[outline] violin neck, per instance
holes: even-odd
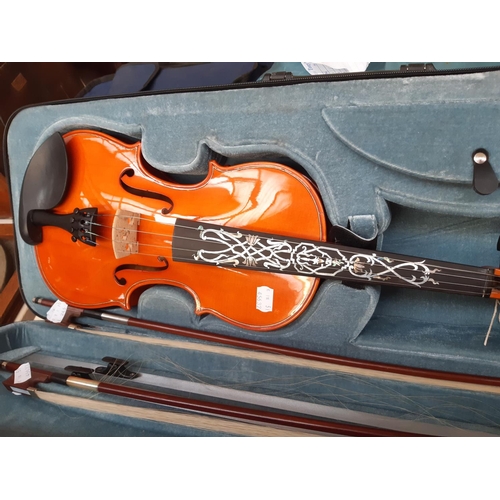
[[[225,267],[248,268],[253,270],[339,280],[343,282],[404,287],[483,297],[500,298],[500,278],[497,270],[403,255],[355,248],[325,242],[305,240],[181,219],[177,219],[174,231],[173,246],[173,260]]]

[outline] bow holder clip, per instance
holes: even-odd
[[[101,376],[106,376],[125,379],[133,379],[139,376],[139,373],[131,371],[127,369],[128,361],[123,360],[115,357],[105,357],[101,360],[109,364],[106,366],[100,366],[94,369],[78,366],[69,366],[65,367],[65,371],[70,371],[72,376],[88,379],[92,379],[92,374],[97,374]]]
[[[489,161],[489,155],[487,150],[481,148],[474,151],[472,155],[473,167],[473,188],[479,195],[487,195],[493,193],[498,187],[498,179]]]
[[[66,371],[70,371],[71,372],[71,376],[73,376],[86,379],[91,379],[91,375],[94,371],[93,369],[79,366],[75,366],[71,365],[72,366],[67,366],[63,369]]]
[[[133,372],[127,369],[128,361],[113,357],[105,357],[101,360],[108,363],[107,367],[98,367],[95,369],[95,373],[102,375],[110,376],[120,378],[129,379],[133,379],[139,376],[138,372]]]

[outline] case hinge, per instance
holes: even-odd
[[[421,71],[419,72],[426,71],[430,72],[432,71],[436,71],[436,70],[435,66],[431,63],[410,63],[412,64],[405,65],[401,65],[400,67],[400,71],[406,72],[407,71]]]
[[[269,81],[281,81],[286,80],[288,81],[293,79],[294,77],[293,73],[285,71],[281,71],[281,72],[270,73],[266,73],[263,77],[262,81],[266,82]]]

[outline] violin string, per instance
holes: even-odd
[[[463,278],[465,279],[485,282],[486,276],[485,272],[479,272],[469,271],[469,273],[477,275],[481,277],[477,278],[468,276]],[[444,276],[456,277],[456,275],[445,273],[440,273],[435,277],[440,280],[440,283],[449,283],[447,282],[443,282],[440,278]],[[157,245],[145,243],[138,243],[142,246],[145,246],[164,249],[164,245]],[[115,240],[99,235],[96,233],[88,233],[114,242],[120,242],[119,240]],[[199,239],[180,236],[176,236],[177,239],[185,239],[193,241],[200,241]],[[462,272],[462,269],[449,267],[441,267],[441,269],[446,269],[454,271]],[[153,233],[143,232],[141,233],[152,234],[165,237],[166,235],[159,233]],[[473,285],[454,283],[455,285],[469,287]],[[172,241],[164,240],[165,244],[173,245],[173,238]],[[183,248],[177,248],[181,251],[188,251],[193,249]],[[154,254],[146,254],[142,252],[137,253],[141,255],[154,256]],[[394,261],[398,261],[403,263],[410,262],[398,259],[394,259]],[[99,225],[103,227],[111,228],[110,226]],[[475,287],[481,288],[485,288],[484,285]],[[355,256],[355,252],[345,252],[347,253],[351,253]],[[183,259],[186,261],[192,261],[189,259]],[[214,243],[223,244],[219,242],[211,242]],[[190,227],[182,226],[186,228],[191,229]],[[176,260],[181,260],[180,258],[176,258]],[[424,271],[416,271],[422,273]],[[98,226],[99,224],[94,224]]]
[[[465,279],[469,279],[484,280],[486,277],[485,272],[481,270],[474,270],[462,269],[457,267],[443,266],[439,266],[440,270],[441,269],[462,273],[467,273],[470,275],[476,275],[480,278],[466,277],[464,276]],[[137,234],[147,234],[155,236],[166,237],[166,235],[162,233],[158,233],[139,230],[135,230]],[[358,251],[346,250],[341,250],[345,253],[355,255],[359,253],[364,253],[362,248]],[[193,241],[201,241],[197,238],[191,238],[184,236],[177,236],[176,239],[185,239]],[[93,225],[106,228],[113,229],[112,226],[97,223],[93,223]],[[390,259],[394,262],[405,263],[410,261],[399,259]],[[147,245],[153,247],[163,248],[162,245],[145,244],[141,242],[141,245]],[[278,242],[284,242],[287,240],[279,239],[279,235],[272,235]],[[177,223],[176,225],[185,229],[194,229],[191,227],[182,225]],[[440,273],[436,276],[453,276],[452,274]],[[118,217],[125,218],[131,218],[131,216],[122,215],[117,215]],[[172,241],[164,240],[167,244],[173,245],[173,237]],[[115,217],[112,215],[106,215],[98,215],[101,217]],[[149,222],[161,224],[160,222],[151,219]],[[220,242],[211,241],[211,243],[216,243],[221,245],[225,245]],[[181,248],[178,250],[188,250],[190,249]],[[434,268],[438,267],[435,265],[430,265]],[[329,242],[322,242],[318,241],[319,244]]]
[[[136,234],[146,234],[163,237],[163,238],[167,238],[167,239],[164,240],[166,243],[173,244],[173,238],[169,242],[166,234],[161,233],[157,233],[139,230],[136,230]],[[179,237],[179,239],[183,239],[195,241],[200,241],[199,238],[193,238],[182,236]],[[108,226],[96,223],[93,223],[92,226],[96,226],[106,228],[113,229],[113,227],[112,226]],[[151,246],[155,246],[161,248],[163,247],[160,245],[148,245]],[[182,226],[178,226],[181,227],[190,229],[188,228],[190,227]],[[89,234],[95,234],[90,232],[89,232]],[[114,241],[118,241],[119,243],[119,240],[112,240]]]
[[[463,269],[455,267],[439,266],[440,268],[453,271],[458,271],[462,273],[476,274],[484,278],[484,271],[480,270],[475,270]],[[348,250],[342,249],[343,253],[355,255],[361,253],[369,255],[369,251],[362,249]],[[136,230],[137,233],[154,235],[164,237],[167,236],[163,233],[148,232],[140,230]],[[279,239],[283,237],[279,235],[269,235],[279,242],[285,243],[287,239]],[[193,230],[193,227],[176,223],[176,226],[181,228]],[[391,261],[396,262],[405,263],[410,261],[402,259],[397,259],[395,258]],[[98,217],[115,217],[113,214],[102,214]],[[95,223],[93,224],[95,225],[112,229],[114,227]],[[335,245],[334,243],[318,241],[314,242],[320,244],[324,243],[328,245]],[[124,218],[131,218],[131,216],[123,215],[116,215],[117,217]],[[162,223],[150,218],[149,222],[158,224]],[[198,238],[188,238],[194,241],[200,241]],[[223,245],[223,243],[213,241],[210,243],[217,243]],[[250,230],[244,229],[240,230],[251,232]],[[146,216],[141,216],[136,218],[140,219]],[[182,238],[189,239],[186,237],[178,237],[175,238]],[[438,266],[432,264],[432,267],[438,267]],[[425,261],[426,259],[422,257],[421,259]],[[416,259],[421,257],[412,257]],[[200,224],[204,223],[200,220]],[[231,229],[237,229],[236,227]],[[343,245],[337,245],[340,247]],[[468,267],[474,267],[473,265]],[[222,230],[223,226],[221,226]]]
[[[443,281],[439,281],[440,287],[435,289],[425,286],[419,286],[415,285],[415,288],[424,289],[429,291],[450,292],[457,292],[457,288],[442,288],[442,285],[452,285],[458,287],[463,287],[468,289],[473,288],[477,288],[483,290],[483,292],[468,292],[468,295],[482,297],[486,297],[488,292],[487,287],[479,285],[472,285],[460,283],[456,283],[451,281]],[[384,283],[366,279],[364,282],[358,281],[357,283],[375,286],[384,285]],[[330,279],[335,279],[338,281],[349,281],[349,277],[334,277]],[[314,278],[330,278],[327,276],[318,276],[302,274],[304,276]],[[175,261],[183,261],[193,263],[193,260],[189,259],[178,258],[176,257]],[[248,270],[253,270],[259,272],[274,272],[272,271],[263,271],[259,269],[253,269],[249,267]],[[232,267],[220,266],[228,269],[232,269]],[[283,270],[280,274],[287,274]],[[414,288],[409,286],[406,288]]]
[[[483,281],[483,285],[476,285],[465,283],[458,283],[451,281],[444,281],[439,279],[440,288],[435,290],[454,292],[457,289],[443,289],[441,285],[447,285],[449,284],[457,287],[472,288],[479,288],[484,291],[475,293],[473,294],[479,296],[484,296],[488,287],[485,286],[485,281],[486,275],[481,278],[465,278],[468,280]],[[100,235],[97,233],[89,232],[89,234],[108,241],[122,243],[118,240]],[[175,261],[180,261],[192,263],[200,263],[191,258],[184,258],[176,257]],[[133,255],[148,256],[157,258],[159,254],[153,254],[147,253],[140,251],[142,252],[134,252]],[[138,245],[150,247],[157,247],[165,250],[165,247],[160,245],[155,245],[144,243],[138,243]],[[248,267],[248,270],[260,272],[280,272],[271,270],[265,271]],[[454,277],[454,275],[440,272],[439,277],[446,276]],[[321,278],[321,276],[308,275],[304,273],[303,276],[306,276],[314,278]],[[188,248],[177,248],[181,251],[188,251],[193,250]],[[346,280],[349,278],[342,277],[337,278],[333,278],[331,279]],[[378,285],[379,283],[372,281],[372,285]],[[413,272],[423,274],[422,270]],[[166,242],[166,243],[172,246],[172,241]],[[229,266],[220,266],[226,268],[232,268]],[[286,274],[286,272],[281,271],[281,273]]]

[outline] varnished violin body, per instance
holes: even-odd
[[[43,238],[34,248],[41,273],[50,290],[60,299],[76,307],[93,308],[116,306],[128,309],[137,303],[139,294],[147,287],[154,285],[170,285],[185,289],[194,297],[196,314],[210,313],[241,327],[257,330],[272,330],[286,325],[305,310],[318,287],[318,278],[285,274],[263,273],[250,269],[198,265],[188,262],[175,262],[172,257],[172,241],[175,221],[180,219],[320,241],[325,241],[325,218],[320,200],[314,187],[305,177],[282,165],[261,162],[225,167],[210,161],[208,176],[196,185],[183,185],[167,182],[150,174],[142,159],[140,143],[129,145],[106,134],[89,130],[78,130],[63,135],[68,160],[68,180],[63,198],[51,213],[68,217],[66,231],[51,222],[44,224],[44,217],[32,215],[33,222],[43,225]],[[75,210],[97,209],[88,234],[81,240],[69,234],[70,216]]]

